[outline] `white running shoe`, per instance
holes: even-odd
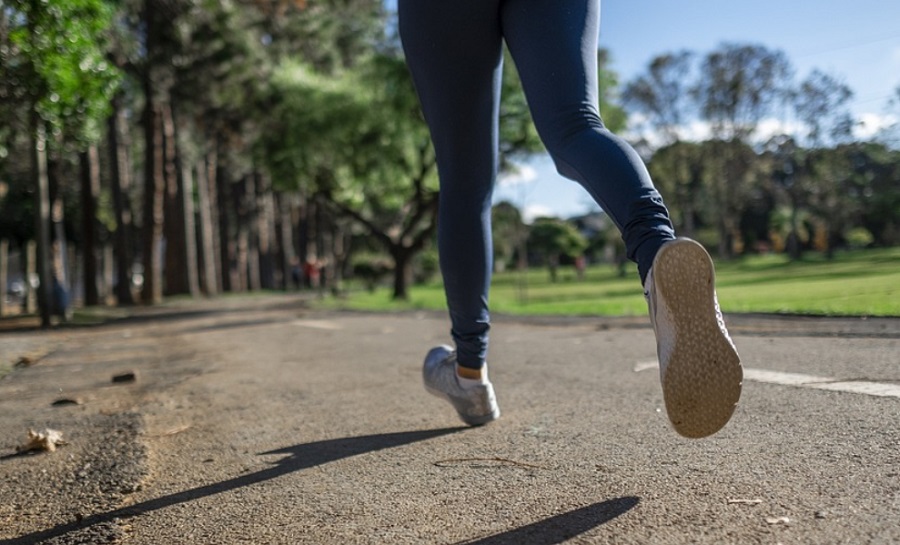
[[[474,426],[486,424],[500,417],[500,412],[496,400],[492,384],[488,381],[484,384],[480,384],[465,388],[460,385],[457,379],[456,366],[456,353],[451,347],[443,345],[431,349],[426,356],[423,367],[423,379],[426,390],[432,394],[447,400],[453,405],[462,420],[467,424]]]
[[[743,374],[739,356],[726,328],[716,297],[714,268],[710,256],[700,244],[690,239],[678,238],[663,245],[658,252],[645,282],[645,295],[649,305],[651,321],[656,334],[660,376],[667,413],[675,430],[684,437],[699,438],[714,434],[729,421],[740,398]]]

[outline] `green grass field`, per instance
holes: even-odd
[[[811,253],[801,261],[791,262],[783,255],[754,256],[727,262],[717,261],[717,282],[720,304],[725,312],[790,313],[824,315],[900,316],[900,248],[838,253],[832,261]],[[495,275],[490,302],[492,312],[519,315],[644,315],[646,308],[635,269],[631,269],[625,278],[619,277],[610,265],[596,265],[588,268],[584,281],[578,281],[572,269],[561,269],[558,282],[551,284],[547,270],[533,269],[524,274],[516,271]],[[360,290],[350,290],[346,298],[321,300],[322,307],[380,311],[446,308],[441,283],[411,286],[409,302],[390,301],[390,290],[382,288],[371,293]]]

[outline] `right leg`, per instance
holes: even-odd
[[[598,101],[597,38],[599,27],[599,0],[504,0],[502,16],[504,36],[517,66],[536,126],[547,149],[561,174],[580,183],[615,223],[621,232],[629,258],[637,262],[641,280],[645,279],[657,251],[665,242],[674,238],[674,231],[666,209],[640,157],[631,146],[605,128],[601,120]]]
[[[440,263],[460,366],[476,370],[482,368],[486,359],[489,326],[488,301],[492,257],[490,219],[492,191],[497,172],[499,88],[502,63],[502,41],[500,29],[498,0],[400,0],[398,5],[402,43],[435,148],[440,181],[438,244]]]
[[[666,409],[675,430],[688,437],[703,437],[716,432],[730,420],[741,393],[742,374],[739,357],[727,331],[715,297],[713,264],[705,250],[697,243],[683,239],[675,240],[668,213],[639,156],[626,142],[612,134],[602,125],[597,102],[597,39],[599,20],[599,0],[505,0],[502,19],[505,38],[518,68],[537,128],[560,172],[582,184],[620,228],[630,257],[636,261],[648,298],[653,326],[657,336],[660,371]]]

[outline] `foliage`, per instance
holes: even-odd
[[[518,250],[520,252],[527,236],[527,227],[524,223],[520,211],[513,204],[507,201],[503,201],[492,206],[492,245],[494,253],[493,260],[495,270],[502,271],[512,264],[512,260]]]
[[[3,48],[4,54],[2,66],[3,96],[27,100],[55,134],[65,134],[77,140],[96,141],[100,136],[100,123],[107,113],[109,100],[116,89],[119,78],[118,71],[106,61],[104,38],[106,30],[111,24],[113,9],[110,3],[102,0],[57,0],[41,2],[14,0],[5,2],[4,15],[9,23],[8,42]]]
[[[271,130],[262,140],[264,155],[278,186],[300,190],[323,199],[340,214],[353,219],[365,228],[395,260],[396,286],[401,297],[409,271],[409,260],[428,243],[435,226],[437,183],[434,157],[409,76],[401,60],[385,55],[370,57],[353,71],[326,77],[301,64],[286,61],[280,66],[273,80],[272,103],[277,105]]]
[[[788,96],[791,67],[783,52],[769,49],[760,45],[726,43],[706,55],[700,65],[700,76],[692,91],[697,101],[702,118],[710,123],[713,136],[724,140],[746,140],[753,132],[763,117],[780,101]]]
[[[887,147],[875,152],[877,145],[854,142],[849,102],[854,93],[836,76],[814,69],[800,83],[793,84],[791,65],[782,52],[751,44],[724,44],[702,56],[686,51],[659,55],[651,60],[645,72],[625,86],[625,105],[642,115],[639,129],[651,131],[643,136],[650,149],[649,169],[668,204],[677,229],[690,237],[714,227],[721,257],[771,246],[784,250],[798,260],[804,250],[819,246],[829,254],[848,241],[844,233],[858,226],[872,233],[874,244],[891,244],[896,230],[887,210],[898,215],[896,175],[886,158],[892,153]],[[779,120],[788,131],[761,139],[764,122]],[[775,115],[790,111],[798,122],[790,127]],[[709,131],[709,136],[696,137],[696,126]]]
[[[221,251],[220,280],[289,259],[302,250],[302,243],[260,233],[305,236],[308,208],[318,210],[334,228],[365,232],[367,249],[383,257],[356,260],[358,274],[372,278],[394,273],[393,296],[404,296],[408,280],[424,281],[436,271],[432,242],[439,194],[434,153],[409,77],[380,0],[254,0],[246,3],[208,0],[4,0],[0,17],[0,235],[20,246],[34,236],[35,194],[31,161],[37,122],[49,126],[51,159],[55,162],[66,216],[66,237],[78,244],[81,240],[73,226],[79,200],[75,154],[90,144],[100,144],[102,186],[113,188],[104,134],[110,102],[128,130],[121,131],[122,147],[132,153],[121,166],[150,178],[157,153],[163,155],[166,191],[203,170],[218,195],[206,209],[220,216],[222,233],[215,243]],[[648,165],[668,204],[680,232],[721,243],[722,254],[798,244],[798,250],[824,249],[841,261],[840,247],[900,245],[900,164],[894,131],[886,131],[877,142],[853,142],[848,105],[853,92],[835,76],[816,70],[795,85],[790,64],[781,52],[752,44],[723,44],[704,56],[688,50],[662,54],[651,60],[646,72],[624,87],[624,102],[655,135],[644,140],[653,152]],[[501,169],[541,149],[513,62],[506,58],[500,110]],[[494,245],[498,267],[526,258],[523,238],[527,233],[519,211],[507,203],[494,209]],[[568,227],[543,220],[528,242],[531,252],[552,264],[585,250]],[[607,50],[598,51],[601,109],[605,124],[615,132],[625,127],[625,112],[616,107],[618,83]],[[797,121],[789,133],[759,142],[763,123],[784,112]],[[103,237],[120,221],[110,213],[113,189],[103,189],[96,218]],[[153,119],[170,107],[173,121],[161,139]],[[150,199],[147,188],[133,183],[125,197]],[[146,233],[152,228],[152,206],[136,219]],[[799,250],[793,259],[800,268],[806,260]],[[170,259],[167,270],[185,265]],[[131,215],[127,204],[116,211]],[[139,115],[147,104],[152,115]],[[892,106],[900,105],[900,88]]]
[[[667,53],[654,57],[648,65],[647,72],[638,76],[626,85],[623,95],[625,105],[646,116],[654,130],[658,132],[666,145],[680,140],[680,134],[688,120],[692,107],[688,87],[692,61],[695,55],[687,50],[674,53]]]
[[[548,266],[552,279],[556,280],[556,271],[561,257],[574,258],[582,255],[589,245],[587,240],[571,223],[553,218],[539,218],[531,225],[527,243],[530,252],[534,252]]]
[[[268,103],[275,105],[270,130],[261,140],[264,158],[279,186],[303,191],[323,199],[336,211],[363,226],[395,261],[394,271],[396,296],[403,298],[409,276],[412,258],[430,244],[436,225],[438,182],[435,156],[408,70],[402,59],[388,52],[361,59],[353,70],[326,76],[307,65],[294,62],[282,62],[273,78],[273,91]],[[537,140],[517,79],[510,75],[501,108],[501,152],[504,157],[512,157],[536,149]]]
[[[374,291],[377,286],[384,278],[390,274],[392,267],[390,261],[383,256],[376,254],[364,253],[360,253],[354,256],[352,263],[353,277],[363,282],[367,290]]]
[[[600,48],[598,52],[598,78],[600,111],[605,127],[614,132],[618,132],[626,128],[627,115],[624,110],[619,104],[619,84],[618,75],[611,69],[612,61],[612,56],[608,49]]]
[[[862,227],[857,227],[849,230],[846,234],[846,238],[849,246],[854,249],[862,249],[868,247],[874,242],[874,238],[868,230]]]
[[[795,109],[799,118],[806,125],[808,142],[814,147],[829,143],[840,143],[845,142],[852,137],[853,119],[846,104],[853,96],[852,90],[836,78],[819,70],[815,70],[801,83],[795,94]]]
[[[649,170],[660,190],[670,205],[672,218],[676,229],[690,237],[695,229],[696,217],[710,205],[701,197],[708,180],[706,162],[704,158],[705,149],[703,145],[690,142],[677,141],[656,151],[649,165]]]

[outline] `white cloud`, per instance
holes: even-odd
[[[775,118],[767,118],[760,121],[754,134],[756,140],[760,142],[766,142],[774,136],[786,134],[791,135],[801,135],[805,133],[804,125],[798,122]]]
[[[526,205],[522,214],[524,223],[531,224],[536,218],[543,217],[552,217],[556,215],[556,213],[550,206],[535,204],[537,205]]]
[[[516,165],[515,170],[501,174],[498,178],[497,183],[499,187],[508,188],[531,183],[537,180],[538,176],[536,169],[528,165]]]
[[[874,136],[883,130],[892,126],[900,121],[896,115],[888,114],[862,113],[858,118],[858,124],[854,133],[856,137],[863,139],[868,139]]]
[[[709,139],[712,135],[712,130],[710,125],[708,122],[700,120],[694,120],[690,124],[678,128],[679,137],[683,140],[701,142]]]

